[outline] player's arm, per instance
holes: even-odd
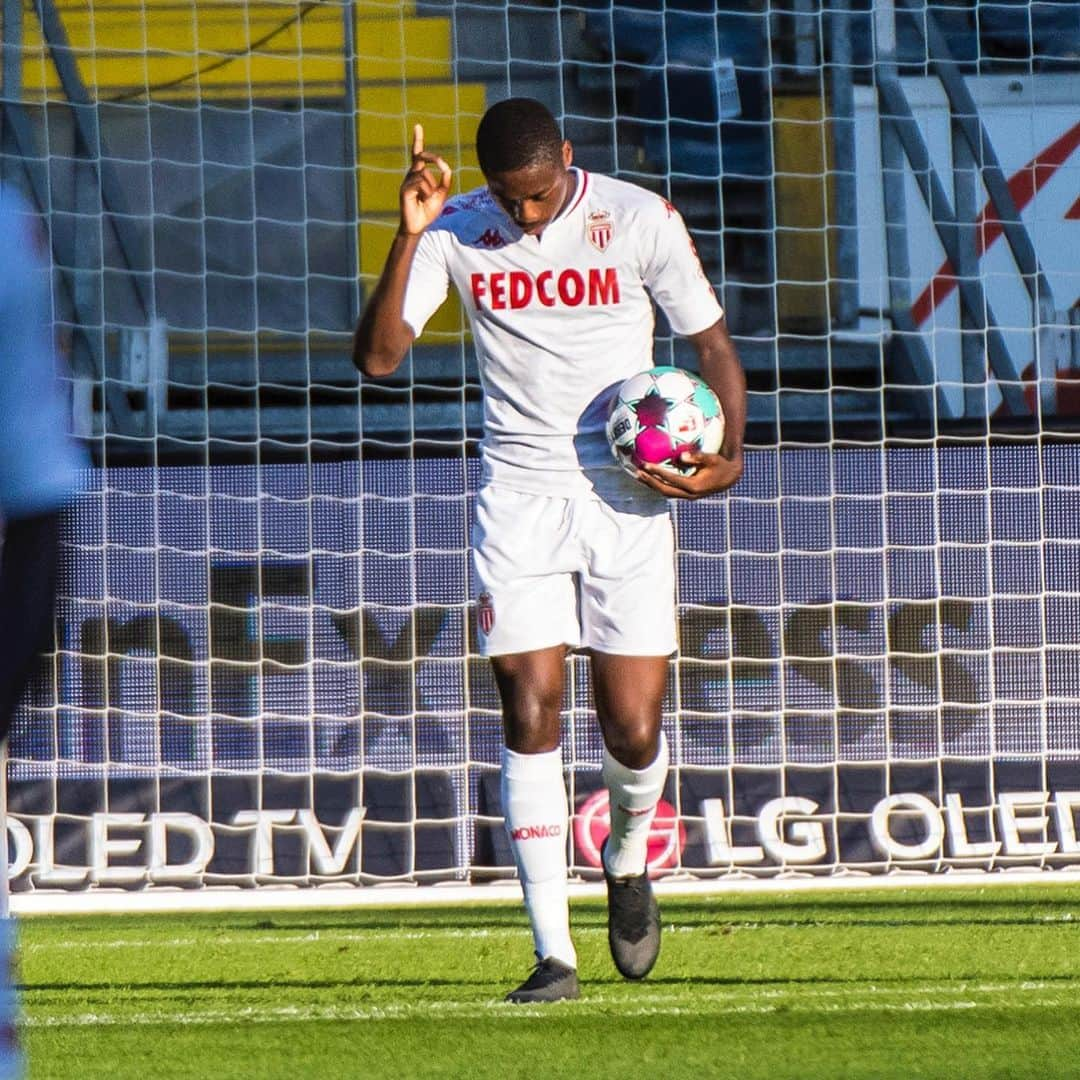
[[[693,475],[685,476],[659,466],[645,465],[638,476],[643,482],[670,498],[695,499],[726,490],[738,481],[743,471],[743,446],[746,418],[746,380],[735,346],[728,331],[725,318],[721,318],[716,324],[701,332],[687,337],[697,351],[700,375],[715,392],[720,402],[725,422],[724,437],[719,453],[686,452],[680,460],[697,467]]]
[[[414,258],[421,236],[431,223],[439,217],[450,191],[451,169],[441,156],[424,150],[424,135],[422,125],[414,126],[411,166],[400,188],[400,223],[380,278],[355,329],[352,353],[353,363],[365,375],[375,377],[390,375],[406,356],[414,338],[413,330],[402,316],[405,295]],[[428,170],[432,166],[440,172],[437,181]]]
[[[725,418],[725,435],[718,454],[688,453],[681,456],[684,463],[696,466],[691,476],[649,465],[638,472],[639,480],[670,498],[694,499],[725,490],[737,482],[743,470],[743,440],[746,416],[746,392],[745,377],[720,306],[700,262],[693,240],[676,208],[660,199],[642,209],[637,232],[643,280],[655,302],[663,309],[673,329],[687,338],[697,353],[700,374],[717,395]]]

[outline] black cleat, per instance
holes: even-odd
[[[608,896],[608,934],[610,951],[616,967],[626,979],[643,979],[654,966],[660,950],[661,936],[659,909],[646,871],[640,875],[618,878],[611,876],[602,861]]]
[[[520,1004],[543,1003],[575,999],[579,998],[579,987],[576,969],[565,964],[553,957],[548,957],[538,961],[531,974],[527,980],[506,996],[505,1000],[510,1003]]]

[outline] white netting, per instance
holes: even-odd
[[[472,644],[468,544],[480,387],[458,304],[448,302],[397,377],[360,386],[348,360],[350,330],[389,244],[412,122],[455,164],[462,187],[480,183],[470,140],[485,106],[511,93],[539,97],[556,112],[586,169],[615,173],[661,192],[682,208],[726,308],[751,385],[747,476],[730,497],[678,509],[681,641],[665,718],[675,761],[653,853],[657,864],[701,874],[1057,864],[1075,860],[1075,770],[1080,752],[1080,492],[1074,444],[1077,274],[1080,13],[1073,3],[788,2],[717,5],[696,0],[550,3],[55,2],[29,5],[4,25],[3,176],[33,193],[51,229],[58,318],[71,359],[75,415],[96,463],[69,523],[55,655],[21,712],[10,750],[16,886],[478,878],[509,873],[498,802],[499,702]],[[592,870],[605,812],[584,659],[568,662],[565,756],[575,802],[574,865]],[[661,330],[657,359],[693,365],[693,354]]]

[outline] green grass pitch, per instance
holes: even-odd
[[[1039,885],[725,895],[661,899],[665,925],[660,961],[649,979],[633,985],[618,978],[607,954],[605,912],[601,902],[575,901],[573,919],[582,979],[582,1000],[544,1007],[504,1005],[501,996],[528,973],[532,954],[525,916],[517,904],[184,915],[36,916],[20,921],[23,1029],[31,1079],[67,1078],[397,1078],[699,1077],[764,1078],[1051,1078],[1080,1076],[1080,886]]]

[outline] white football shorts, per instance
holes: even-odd
[[[472,540],[477,589],[476,612],[480,652],[488,656],[516,653],[565,644],[617,655],[667,656],[677,650],[673,526],[665,503],[643,511],[620,510],[598,499],[550,497],[486,485],[477,496]]]

